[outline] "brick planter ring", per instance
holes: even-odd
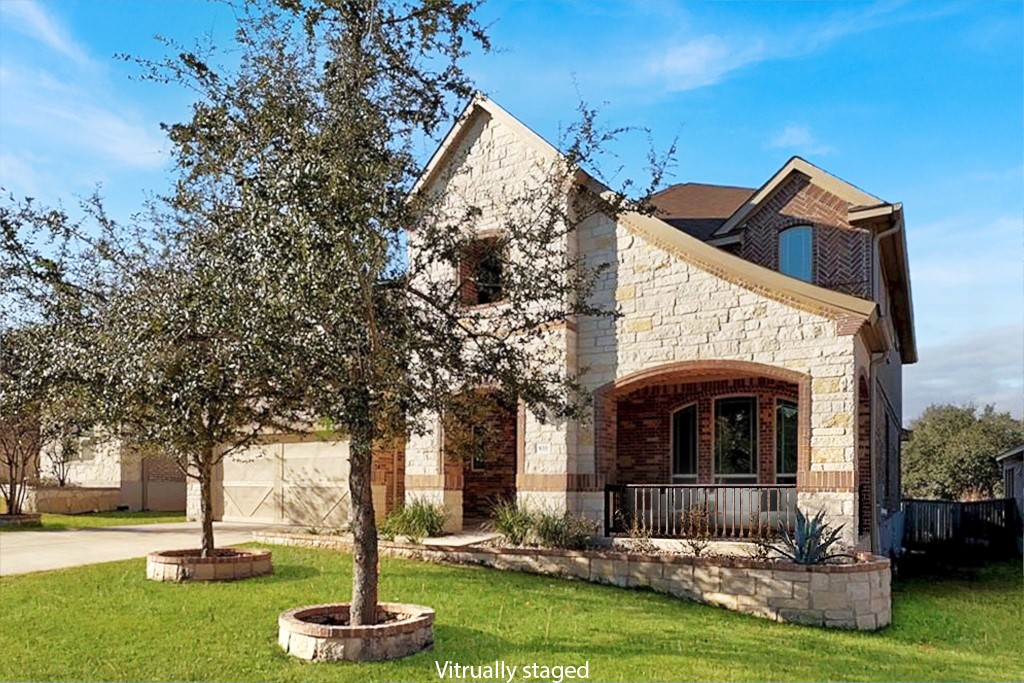
[[[322,661],[375,661],[401,658],[429,648],[433,643],[433,610],[423,606],[398,603],[379,603],[378,610],[386,615],[393,615],[399,618],[372,626],[347,626],[316,623],[319,618],[332,617],[339,621],[348,621],[349,603],[338,603],[296,608],[282,613],[279,618],[279,644],[287,653],[303,659]]]
[[[26,513],[17,515],[5,514],[0,514],[0,527],[5,526],[41,526],[41,514],[37,513]]]
[[[202,558],[198,549],[164,551],[151,553],[147,557],[147,578],[151,580],[176,582],[189,581],[228,581],[272,574],[271,551],[243,549],[217,549],[213,557]]]

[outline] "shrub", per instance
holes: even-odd
[[[380,535],[387,540],[392,540],[399,535],[405,536],[413,543],[417,543],[425,537],[434,537],[443,535],[444,526],[448,516],[443,506],[419,500],[407,505],[401,505],[388,515],[380,528]]]
[[[710,520],[710,513],[705,507],[692,507],[683,512],[682,523],[685,536],[684,542],[689,548],[695,557],[700,557],[710,544],[711,535]]]
[[[774,547],[777,551],[795,563],[807,565],[819,564],[842,557],[847,557],[845,553],[829,551],[838,542],[844,525],[834,528],[824,521],[825,510],[821,510],[812,518],[808,518],[798,508],[795,529],[792,534],[786,527],[780,527],[781,543]]]
[[[658,552],[659,548],[651,540],[651,528],[647,523],[634,517],[631,522],[627,532],[629,537],[629,549],[634,552],[644,554],[654,554]]]
[[[593,544],[593,537],[597,530],[597,526],[592,521],[568,512],[562,513],[535,513],[534,518],[533,530],[537,543],[543,547],[576,550],[589,549]]]
[[[525,509],[520,507],[515,501],[507,500],[497,503],[493,509],[494,520],[488,523],[487,528],[500,533],[507,543],[518,546],[523,545],[527,542],[534,524],[534,515]]]
[[[751,558],[764,561],[770,559],[775,551],[775,544],[777,540],[777,534],[774,528],[768,523],[761,520],[759,513],[752,513],[750,516],[750,533],[749,538],[753,543],[753,547],[747,552]]]

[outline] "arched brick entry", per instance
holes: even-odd
[[[745,361],[708,360],[673,363],[646,369],[611,382],[595,392],[595,452],[597,472],[609,483],[668,483],[668,470],[657,458],[668,458],[667,421],[673,409],[694,402],[705,416],[700,425],[700,459],[698,465],[698,483],[711,483],[713,474],[710,463],[711,433],[710,408],[715,398],[735,395],[752,396],[758,399],[758,475],[760,483],[772,483],[775,477],[775,438],[773,412],[776,399],[795,401],[798,406],[797,453],[797,485],[801,483],[809,469],[810,444],[811,385],[809,376],[792,370]],[[622,453],[623,473],[631,478],[651,481],[623,481],[619,478],[620,452],[631,445],[636,449],[636,453]],[[626,444],[619,434],[620,428],[632,429],[631,436],[642,435],[643,442]],[[655,455],[639,463],[638,454],[646,448]],[[650,403],[646,416],[635,408]],[[664,471],[664,479],[654,481],[660,471]],[[632,421],[624,426],[623,417]]]

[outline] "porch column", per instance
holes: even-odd
[[[852,549],[857,544],[857,528],[855,476],[857,437],[857,412],[854,365],[852,359],[848,363],[825,365],[812,369],[812,378],[800,382],[799,416],[800,442],[797,483],[798,505],[805,514],[812,516],[821,510],[825,511],[826,518],[833,527],[842,525],[842,543]]]
[[[542,511],[559,512],[568,510],[570,433],[572,425],[567,421],[543,423],[524,406],[520,405],[517,420],[517,473],[516,478],[517,500],[522,506]]]

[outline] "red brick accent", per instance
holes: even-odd
[[[519,414],[517,406],[505,406],[498,403],[491,403],[482,419],[485,456],[483,462],[445,462],[446,484],[450,476],[454,480],[457,473],[461,474],[461,486],[463,493],[463,513],[465,518],[488,516],[496,500],[515,499],[517,463],[519,452],[518,428]]]
[[[798,490],[805,492],[816,492],[849,493],[854,491],[854,473],[850,471],[810,471],[798,476]]]
[[[792,370],[745,361],[707,360],[673,363],[646,369],[608,383],[595,392],[595,452],[597,472],[611,483],[626,483],[626,479],[618,478],[617,450],[624,441],[619,439],[619,399],[636,392],[653,388],[706,383],[718,384],[725,395],[738,393],[723,387],[731,382],[757,380],[774,384],[763,384],[761,388],[787,386],[781,396],[792,400],[794,396],[799,406],[798,423],[798,486],[802,488],[805,475],[809,472],[810,447],[811,384],[809,376]],[[710,409],[712,394],[707,394],[704,410],[698,405],[700,429],[698,471],[698,480],[703,483],[711,482],[711,440],[713,431],[710,422],[705,423],[700,414],[711,415]],[[770,420],[771,438],[766,440],[763,434],[758,434],[762,447],[771,444],[770,465],[762,465],[761,470],[762,483],[774,483],[774,414]],[[660,483],[669,480],[668,439],[665,435],[663,452],[666,456],[663,478],[652,481],[627,483]],[[655,476],[655,468],[649,467],[635,471],[640,476]],[[686,400],[681,400],[673,407],[682,407]],[[759,451],[760,458],[767,457],[766,451]],[[774,400],[769,408],[774,411]]]
[[[373,450],[372,483],[386,486],[386,513],[394,509],[397,504],[404,500],[405,488],[405,438],[397,438],[392,440],[375,444]]]
[[[784,184],[746,221],[740,255],[745,259],[774,270],[778,270],[778,252],[779,232],[799,224],[813,227],[814,262],[814,283],[824,287],[867,299],[871,299],[871,237],[869,231],[853,227],[848,220],[849,203],[813,184],[804,176],[796,174]]]
[[[153,456],[144,458],[145,462],[144,470],[146,477],[146,481],[157,482],[181,482],[186,480],[186,476],[178,466],[176,460],[166,457]]]
[[[698,483],[711,484],[714,477],[714,403],[719,397],[748,396],[756,399],[758,419],[757,431],[758,481],[764,484],[775,484],[775,407],[777,399],[798,401],[798,388],[794,384],[767,378],[738,378],[740,379],[657,385],[643,388],[619,398],[617,407],[616,476],[619,483],[655,484],[671,482],[671,415],[676,410],[690,404],[697,404],[698,438]]]
[[[464,251],[458,265],[458,277],[459,299],[463,306],[493,305],[494,302],[481,302],[477,284],[478,270],[483,259],[488,253],[497,248],[499,238],[495,236],[481,236],[473,241]]]

